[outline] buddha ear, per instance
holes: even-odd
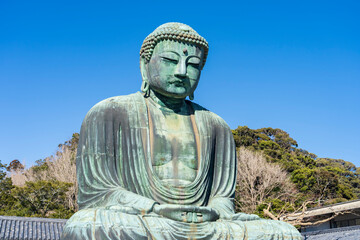
[[[147,62],[145,58],[146,57],[141,57],[140,60],[140,68],[142,79],[143,81],[147,81],[148,83],[148,69]]]
[[[141,91],[147,96],[149,95],[149,87],[148,70],[148,63],[146,61],[145,57],[141,57],[140,60],[140,68],[142,79]]]

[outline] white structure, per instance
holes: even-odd
[[[336,204],[317,208],[310,209],[306,211],[304,219],[309,219],[309,221],[315,221],[328,218],[338,213],[339,215],[327,222],[317,225],[310,226],[302,228],[300,232],[307,232],[323,230],[337,228],[352,226],[360,225],[360,200],[353,200],[355,201],[350,201]]]

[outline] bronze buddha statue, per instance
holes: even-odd
[[[166,23],[159,27],[145,39],[140,52],[140,64],[142,79],[142,92],[109,98],[95,105],[86,116],[81,128],[80,139],[77,156],[77,174],[79,189],[78,201],[80,210],[67,222],[61,239],[302,239],[298,231],[292,226],[284,222],[260,219],[258,216],[241,213],[235,214],[233,201],[236,181],[236,151],[231,130],[222,118],[185,98],[189,97],[191,101],[207,57],[208,49],[208,42],[189,26],[179,23]]]

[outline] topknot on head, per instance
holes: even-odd
[[[177,31],[187,33],[191,33],[195,35],[199,35],[197,32],[188,25],[182,23],[174,22],[170,22],[161,25],[154,30],[150,35],[152,34],[156,34],[158,32]]]
[[[145,58],[146,61],[150,61],[150,59],[156,44],[160,41],[165,40],[172,40],[190,43],[204,48],[204,58],[202,66],[204,66],[207,58],[209,46],[207,41],[201,36],[193,29],[189,26],[185,24],[176,22],[170,22],[161,25],[145,38],[141,47],[140,54],[141,57]]]

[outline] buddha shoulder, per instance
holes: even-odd
[[[213,112],[212,112],[205,108],[193,102],[192,101],[192,105],[194,110],[197,115],[202,115],[203,117],[204,118],[209,120],[210,122],[211,120],[211,125],[213,125],[224,128],[230,130],[230,128],[224,119],[223,119],[219,116]]]
[[[103,100],[94,105],[89,111],[86,116],[85,119],[99,118],[104,118],[104,120],[109,117],[111,117],[118,114],[125,115],[129,114],[129,112],[134,112],[142,102],[142,100],[143,96],[138,92],[136,93],[127,95],[117,96],[111,97]]]

